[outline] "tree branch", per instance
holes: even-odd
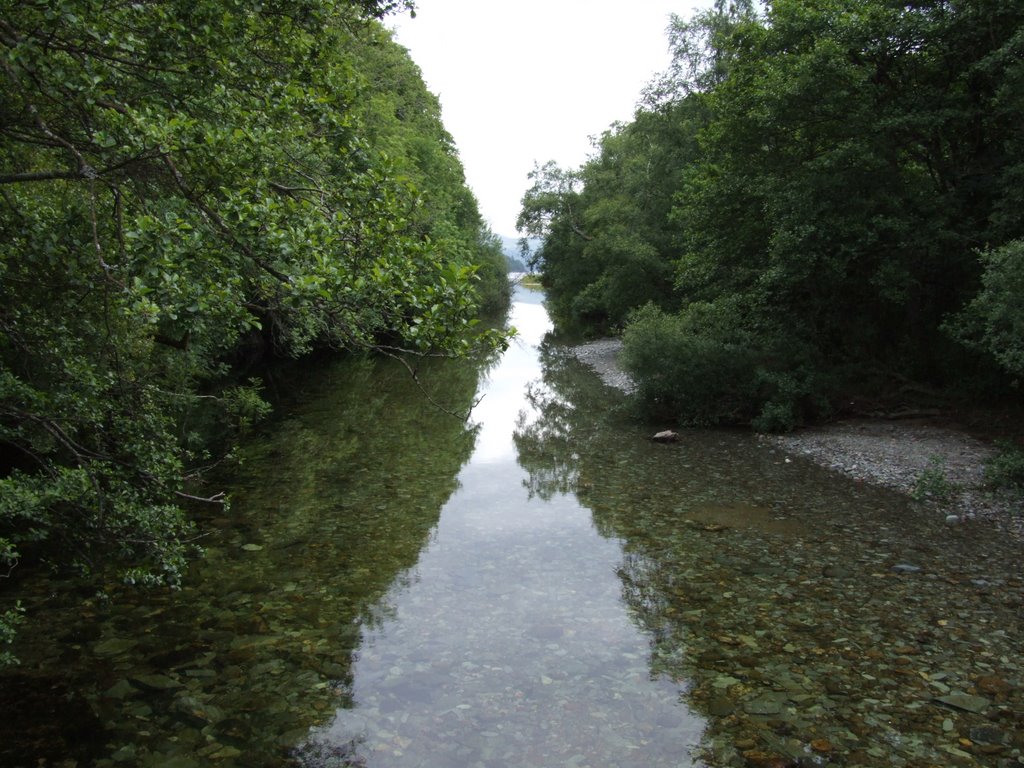
[[[226,501],[225,492],[219,492],[209,497],[200,497],[180,491],[174,491],[175,495],[181,498],[194,501],[206,503],[219,504],[223,505]]]
[[[437,402],[425,388],[419,379],[418,374],[408,361],[401,356],[388,351],[388,349],[383,347],[374,347],[382,354],[397,361],[403,365],[409,373],[412,379],[428,402],[436,408],[445,413],[465,423],[469,420],[473,410],[479,403],[482,399],[482,397],[475,400],[465,414],[460,414],[453,411]]]
[[[5,184],[59,180],[79,180],[88,178],[85,174],[80,171],[58,170],[5,174],[0,174],[0,184]]]
[[[259,267],[282,283],[288,284],[292,281],[289,276],[281,272],[258,257],[246,244],[235,237],[230,228],[219,215],[202,201],[201,197],[190,188],[185,180],[183,175],[177,167],[170,155],[165,153],[163,157],[164,162],[170,171],[179,189],[189,201],[196,205],[206,218],[226,237]]]

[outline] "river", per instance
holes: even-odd
[[[362,766],[367,768],[757,766],[1017,766],[1023,745],[1021,549],[982,524],[952,528],[903,497],[848,480],[781,453],[742,431],[687,431],[678,444],[658,445],[631,416],[626,401],[552,342],[541,295],[519,288],[510,320],[520,333],[502,358],[481,369],[446,362],[423,367],[419,385],[394,363],[345,360],[318,373],[277,382],[289,403],[242,451],[243,462],[230,478],[231,509],[202,519],[205,552],[178,593],[146,593],[112,584],[103,592],[55,587],[40,575],[19,585],[31,618],[15,650],[24,663],[1,674],[0,764],[7,766]],[[469,425],[449,415],[474,405]]]

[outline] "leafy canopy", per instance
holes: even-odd
[[[873,0],[775,0],[759,15],[749,2],[719,3],[689,20],[673,19],[669,37],[676,57],[670,69],[647,89],[633,121],[601,136],[593,156],[578,170],[543,166],[523,199],[522,227],[542,237],[543,278],[557,323],[598,334],[630,326],[630,314],[649,304],[626,333],[627,358],[652,404],[670,402],[682,421],[725,420],[786,427],[821,413],[822,397],[880,382],[921,382],[935,388],[961,386],[967,378],[1006,394],[1008,379],[994,370],[1018,376],[1024,340],[1015,287],[1024,209],[1024,6],[992,0],[927,0],[910,4]],[[674,340],[659,359],[654,340],[662,336]],[[745,360],[742,386],[733,368]]]
[[[207,403],[221,407],[224,428],[244,426],[266,410],[256,384],[232,384],[232,371],[261,354],[299,356],[317,348],[459,355],[505,343],[501,334],[475,328],[482,304],[499,309],[509,296],[500,252],[481,220],[435,98],[428,93],[415,66],[373,18],[412,3],[377,0],[152,0],[130,4],[84,0],[3,0],[0,4],[0,424],[0,568],[13,565],[25,548],[86,571],[109,558],[121,563],[129,581],[173,583],[179,579],[193,531],[179,504],[198,493],[194,482],[211,455],[196,422]]]

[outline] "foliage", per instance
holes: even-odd
[[[941,503],[949,502],[956,491],[956,485],[948,479],[944,460],[938,456],[931,456],[929,460],[929,466],[920,474],[911,492],[911,496],[916,500],[921,501],[928,499]]]
[[[623,364],[639,384],[641,398],[653,415],[672,416],[687,424],[704,425],[751,419],[750,402],[755,388],[756,370],[756,354],[748,338],[710,305],[692,304],[685,313],[678,315],[667,314],[650,304],[636,312],[624,335]]]
[[[999,452],[985,463],[985,478],[987,483],[994,488],[1006,488],[1024,492],[1024,449],[1008,441],[998,444]]]
[[[986,251],[981,256],[983,271],[981,278],[982,287],[966,309],[948,325],[951,331],[965,343],[990,354],[1012,377],[1024,376],[1024,240],[1015,240],[999,248]]]
[[[262,380],[257,377],[251,377],[247,385],[239,385],[226,388],[221,395],[225,412],[232,423],[234,428],[240,432],[246,430],[270,414],[271,406],[262,396],[263,385]]]
[[[23,621],[23,610],[19,603],[15,608],[0,614],[0,668],[19,662],[5,647],[12,644],[16,635],[18,625]]]
[[[417,69],[374,18],[412,3],[375,0],[288,0],[267,4],[212,0],[161,0],[113,5],[96,0],[0,1],[0,393],[0,533],[8,560],[28,545],[58,566],[70,563],[85,573],[108,561],[120,563],[127,581],[173,584],[179,579],[194,531],[178,503],[194,496],[198,471],[211,457],[193,425],[197,411],[216,402],[240,430],[267,412],[256,386],[235,386],[232,369],[263,354],[300,356],[316,348],[401,350],[408,355],[466,355],[504,343],[500,333],[475,328],[482,304],[499,310],[509,294],[502,260],[477,211],[435,97],[427,92]]]
[[[16,634],[17,626],[23,621],[21,602],[15,604],[14,608],[0,612],[0,668],[17,663],[17,659],[5,647],[12,644]],[[17,563],[18,555],[13,543],[6,538],[0,537],[0,572],[0,578],[9,578],[13,569]]]
[[[579,169],[541,168],[524,199],[521,226],[542,237],[542,274],[557,323],[597,334],[616,330],[635,309],[650,303],[678,320],[647,311],[636,316],[637,332],[625,334],[642,391],[652,408],[679,411],[685,420],[752,422],[759,428],[783,429],[827,408],[824,398],[871,378],[961,388],[968,377],[991,390],[1006,383],[990,380],[989,358],[1017,377],[1021,364],[1020,270],[1024,166],[1024,6],[989,1],[895,4],[880,0],[777,0],[759,15],[749,3],[721,1],[687,21],[675,18],[669,36],[676,57],[670,69],[649,87],[634,120],[603,135],[593,156]],[[659,356],[655,341],[663,335],[674,347]]]
[[[531,265],[541,264],[550,309],[556,321],[566,327],[601,334],[620,327],[634,308],[649,301],[667,307],[672,293],[673,282],[670,241],[655,223],[664,219],[671,206],[673,179],[661,171],[679,166],[662,158],[643,157],[636,149],[661,139],[655,133],[667,125],[658,121],[639,120],[629,126],[620,126],[603,134],[598,144],[599,153],[579,172],[566,172],[551,162],[530,174],[534,182],[523,198],[523,207],[518,223],[520,230],[534,237],[544,237],[543,244],[534,255]]]
[[[826,407],[816,394],[825,386],[815,378],[814,371],[801,367],[795,350],[771,350],[766,342],[743,327],[739,309],[695,301],[679,314],[668,314],[648,304],[633,315],[623,337],[622,363],[638,383],[641,404],[649,416],[672,417],[685,424],[705,426],[726,423],[750,424],[759,431],[788,431],[809,418],[822,415]]]

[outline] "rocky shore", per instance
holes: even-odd
[[[622,369],[618,362],[618,357],[622,347],[622,339],[614,338],[604,338],[569,348],[571,354],[592,368],[608,386],[619,389],[628,394],[635,392],[635,384],[629,374]]]
[[[957,428],[921,420],[864,419],[840,422],[804,429],[787,435],[767,435],[760,438],[765,445],[776,447],[850,477],[905,493],[932,507],[952,525],[987,518],[1024,542],[1024,518],[1020,500],[1004,494],[995,494],[984,488],[984,465],[996,452],[991,445]],[[575,357],[594,369],[606,384],[628,393],[635,392],[635,384],[617,362],[622,342],[618,339],[603,339],[571,348]]]
[[[777,446],[792,454],[803,456],[834,471],[866,482],[891,488],[910,495],[944,515],[947,523],[955,525],[980,519],[990,520],[1024,541],[1024,517],[1021,513],[1021,501],[1008,494],[991,492],[984,485],[984,464],[996,453],[993,447],[957,428],[920,421],[896,421],[864,419],[839,422],[804,429],[787,435],[772,435],[761,437],[765,443]]]

